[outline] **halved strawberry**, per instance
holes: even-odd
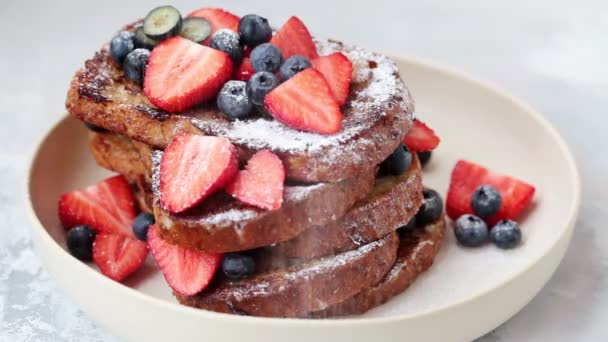
[[[255,71],[252,66],[250,59],[251,58],[245,57],[242,61],[239,67],[236,71],[234,76],[233,77],[234,79],[247,82],[251,76],[255,73]]]
[[[483,166],[472,163],[461,159],[457,163],[452,172],[450,185],[446,202],[446,210],[451,219],[456,219],[464,214],[473,214],[473,210],[471,206],[471,201],[473,193],[479,185],[492,185],[498,190],[502,198],[502,204],[497,214],[487,220],[491,228],[498,220],[506,219],[515,220],[530,203],[535,192],[535,188],[531,185],[520,180],[510,177],[494,173]]]
[[[268,210],[275,210],[280,208],[283,202],[283,195],[285,175],[284,167],[279,157],[267,150],[261,150],[252,156],[247,163],[245,170],[240,171],[234,181],[226,189],[226,191],[243,203],[259,207]]]
[[[216,253],[207,253],[199,251],[189,250],[162,240],[157,234],[156,227],[154,224],[148,231],[148,241],[153,257],[160,268],[169,286],[177,292],[185,296],[193,295],[203,290],[208,286],[221,263],[222,258],[222,254]]]
[[[198,17],[207,19],[211,25],[211,33],[209,37],[202,44],[209,45],[212,36],[218,29],[226,28],[238,33],[238,28],[240,17],[223,9],[219,8],[203,8],[193,12],[188,15],[188,17]]]
[[[270,42],[280,48],[285,60],[293,55],[300,55],[312,60],[318,56],[316,47],[308,30],[302,21],[297,16],[292,16],[279,30],[273,37]]]
[[[87,225],[92,227],[98,232],[120,234],[128,236],[133,236],[131,225],[136,216],[135,207],[135,198],[127,181],[123,176],[119,175],[104,180],[94,185],[64,194],[60,197],[58,208],[60,220],[65,229],[70,229],[75,226],[80,225]]]
[[[353,66],[349,59],[342,52],[336,52],[327,56],[322,56],[312,60],[313,67],[322,73],[329,85],[332,91],[332,93],[339,105],[344,105],[349,94],[350,84],[352,76]]]
[[[137,270],[144,262],[148,252],[148,248],[145,242],[124,235],[103,233],[97,235],[93,244],[93,259],[103,274],[116,281],[121,281]]]
[[[434,131],[423,122],[418,119],[415,119],[413,127],[404,140],[404,144],[412,151],[429,151],[433,150],[438,146],[440,142],[440,138],[436,135]]]
[[[301,130],[325,134],[333,134],[340,130],[343,117],[339,105],[332,96],[331,90],[322,74],[313,68],[308,68],[283,83],[266,95],[265,104],[269,112],[278,120],[293,128]]]
[[[230,57],[224,52],[204,46],[182,37],[176,36],[161,43],[153,49],[148,62],[144,83],[144,91],[150,102],[159,108],[171,112],[181,112],[205,100],[212,98],[217,95],[224,83],[231,78],[233,65]]]
[[[238,170],[238,162],[236,149],[227,138],[195,135],[191,134],[182,134],[175,137],[166,148],[163,154],[160,166],[160,201],[162,206],[171,212],[178,213],[194,206],[213,193],[232,182]]]

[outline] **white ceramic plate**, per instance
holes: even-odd
[[[565,144],[553,128],[537,113],[527,106],[494,88],[457,73],[407,59],[397,59],[404,79],[411,89],[417,102],[417,113],[440,134],[442,142],[425,174],[425,183],[445,194],[451,170],[457,159],[465,158],[528,181],[538,187],[533,207],[522,220],[523,244],[517,250],[503,251],[490,245],[476,249],[464,249],[457,246],[450,232],[434,266],[404,293],[361,317],[336,320],[308,320],[268,319],[227,315],[187,308],[177,304],[160,274],[149,259],[145,268],[124,285],[114,282],[69,255],[65,250],[65,236],[57,217],[57,200],[60,193],[92,183],[109,174],[95,165],[87,149],[85,127],[73,119],[64,119],[55,126],[42,141],[33,158],[28,186],[29,204],[36,246],[50,273],[91,317],[118,336],[140,341],[292,341],[402,341],[408,338],[418,341],[470,340],[490,331],[516,313],[536,295],[557,267],[570,240],[579,205],[580,187],[575,163]]]

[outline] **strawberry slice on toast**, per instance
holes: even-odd
[[[309,31],[302,21],[297,16],[292,16],[279,30],[273,37],[270,42],[272,44],[280,48],[285,60],[294,55],[298,55],[303,56],[311,60],[315,59],[318,55],[316,48]]]
[[[440,142],[440,138],[436,135],[434,131],[423,122],[418,119],[414,120],[414,126],[404,139],[404,143],[408,148],[411,152],[422,151],[432,151],[438,146]]]
[[[193,12],[188,15],[188,17],[196,17],[203,18],[208,20],[211,26],[211,33],[207,39],[202,43],[205,45],[209,45],[211,38],[216,31],[224,28],[229,29],[235,32],[238,32],[238,28],[240,17],[223,9],[219,8],[203,8]]]
[[[313,67],[322,73],[329,85],[332,91],[334,97],[340,106],[344,104],[348,98],[353,69],[352,63],[350,61],[342,52],[336,52],[327,56],[322,56],[312,60]]]

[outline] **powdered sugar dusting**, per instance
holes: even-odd
[[[317,41],[317,48],[321,55],[325,55],[338,51],[343,51],[353,64],[353,90],[343,111],[345,115],[341,131],[333,135],[323,135],[295,130],[277,121],[264,118],[259,118],[229,122],[222,120],[201,120],[195,117],[191,119],[193,124],[204,132],[229,138],[233,143],[246,146],[251,149],[257,150],[267,148],[277,152],[318,152],[327,147],[341,145],[360,134],[369,130],[374,123],[387,113],[383,112],[399,101],[404,111],[410,101],[408,92],[398,75],[398,68],[394,62],[385,56],[356,47],[328,41]]]
[[[256,216],[258,212],[254,210],[250,209],[232,209],[220,212],[210,216],[206,216],[202,221],[203,223],[215,225],[216,224],[230,224],[236,222],[242,222],[250,219]]]

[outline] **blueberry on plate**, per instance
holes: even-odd
[[[426,166],[430,160],[432,155],[432,151],[418,151],[417,154],[420,161],[422,167]]]
[[[484,219],[492,216],[498,213],[502,203],[502,199],[500,194],[498,190],[494,187],[489,185],[480,185],[474,192],[471,201],[471,205],[473,210],[476,215]]]
[[[90,131],[98,133],[103,133],[109,131],[104,128],[99,126],[98,126],[86,121],[84,121],[84,124]]]
[[[210,45],[213,48],[225,52],[231,58],[234,63],[238,65],[242,59],[243,55],[243,51],[242,47],[240,43],[239,35],[235,32],[228,29],[220,29],[213,34]]]
[[[126,31],[122,31],[112,38],[110,45],[110,54],[116,63],[121,64],[129,53],[135,49],[134,36],[133,32]]]
[[[152,39],[160,41],[170,38],[180,33],[182,26],[182,18],[180,13],[174,6],[161,6],[150,11],[143,21],[143,29],[145,34]]]
[[[501,220],[493,227],[490,233],[490,237],[492,242],[498,247],[502,249],[511,249],[516,247],[520,243],[521,239],[521,231],[518,224],[514,221],[510,220]]]
[[[468,214],[463,214],[456,222],[454,232],[456,238],[461,245],[468,247],[477,247],[483,245],[488,238],[488,228],[486,223],[480,218],[474,215]]]
[[[147,241],[147,237],[148,231],[151,225],[155,224],[155,218],[153,214],[149,213],[140,213],[135,219],[132,225],[132,229],[135,235],[138,239],[143,241]]]
[[[207,39],[211,34],[212,29],[211,25],[207,19],[196,17],[190,17],[183,20],[181,29],[180,34],[183,37],[198,43],[200,43]]]
[[[250,58],[253,69],[257,72],[263,71],[267,71],[273,73],[278,71],[283,61],[282,53],[280,49],[274,45],[269,43],[264,43],[256,47],[251,51]]]
[[[150,38],[146,35],[145,34],[143,30],[143,27],[139,27],[139,28],[135,30],[134,37],[135,48],[141,48],[149,50],[152,50],[158,43],[159,42]]]
[[[412,155],[408,148],[402,143],[401,143],[393,153],[385,160],[380,164],[378,176],[387,176],[389,175],[398,176],[406,172],[409,168],[412,162]]]
[[[242,119],[247,117],[252,110],[253,106],[248,97],[245,82],[232,80],[225,83],[217,97],[217,105],[219,109],[233,119]]]
[[[254,47],[260,44],[268,42],[272,36],[272,31],[267,19],[258,15],[253,14],[249,14],[241,17],[238,27],[239,34],[241,38],[241,43],[250,47]]]
[[[280,70],[281,81],[285,81],[301,71],[312,66],[311,62],[305,57],[297,55],[293,55],[286,60],[280,67],[279,72]]]
[[[231,280],[240,280],[248,277],[252,275],[255,271],[255,263],[254,259],[250,256],[245,254],[239,253],[229,253],[224,256],[222,263],[222,270],[226,277]]]
[[[423,226],[437,221],[440,217],[443,211],[443,203],[442,199],[440,195],[437,191],[430,189],[423,189],[423,201],[421,206],[416,216],[416,221],[418,225]]]
[[[92,227],[85,225],[79,225],[69,230],[67,234],[67,246],[70,253],[75,257],[80,260],[85,261],[92,261],[92,253],[93,243],[96,237],[96,233]]]
[[[280,84],[279,79],[272,73],[263,71],[255,73],[248,81],[246,88],[249,99],[253,105],[258,106],[264,106],[264,99],[266,95]]]
[[[134,50],[130,53],[126,57],[123,64],[124,74],[126,78],[140,85],[141,86],[145,77],[146,68],[150,54],[149,50],[141,48]]]

